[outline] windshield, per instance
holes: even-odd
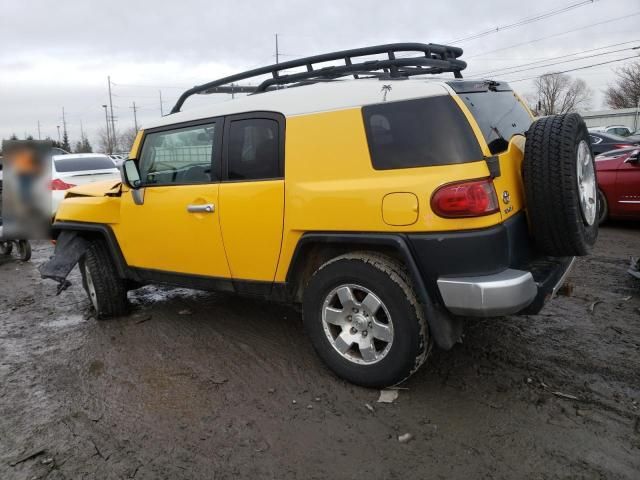
[[[114,163],[109,157],[97,157],[68,158],[60,159],[54,161],[56,171],[61,172],[71,172],[93,170],[99,170],[112,169],[116,168]]]
[[[512,91],[495,91],[489,90],[485,91],[459,94],[461,98],[469,109],[476,120],[489,147],[491,153],[497,153],[506,150],[509,141],[513,135],[525,133],[532,122],[532,118],[527,110]]]

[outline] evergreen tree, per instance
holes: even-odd
[[[63,135],[61,147],[59,147],[69,152],[71,151],[71,148],[69,144],[69,141],[67,132],[65,131]]]

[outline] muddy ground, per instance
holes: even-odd
[[[640,254],[640,225],[617,224],[603,229],[594,256],[580,260],[571,277],[572,295],[559,297],[537,316],[468,321],[463,342],[448,352],[435,352],[424,368],[405,384],[394,404],[377,404],[378,391],[356,387],[334,377],[317,358],[303,332],[299,313],[286,307],[224,295],[150,287],[129,294],[135,307],[130,316],[106,322],[93,319],[76,270],[72,275],[73,287],[56,298],[54,284],[41,281],[35,268],[52,253],[49,244],[36,244],[32,262],[0,261],[0,479],[156,478],[348,478],[389,479],[490,478],[640,478],[640,282],[625,274],[630,254]],[[412,441],[400,444],[398,435],[412,433]]]

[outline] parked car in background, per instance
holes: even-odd
[[[593,153],[596,155],[613,150],[628,148],[632,148],[639,143],[632,140],[634,139],[630,139],[611,134],[600,132],[589,131],[589,135]]]
[[[598,215],[600,223],[604,222],[607,218],[615,218],[635,220],[640,220],[640,147],[615,150],[599,155],[595,158],[598,184]]]
[[[626,126],[620,125],[610,125],[612,126],[600,127],[590,127],[588,132],[600,132],[607,133],[624,137],[632,135],[632,130]]]
[[[108,155],[114,162],[118,167],[123,163],[126,157],[126,155],[120,154],[112,154]]]
[[[54,214],[57,210],[58,205],[64,197],[67,190],[78,185],[82,185],[98,181],[114,179],[114,183],[120,182],[120,173],[113,160],[108,155],[91,153],[89,154],[76,154],[54,155],[52,159],[50,188],[52,192],[52,210]]]

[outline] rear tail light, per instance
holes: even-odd
[[[437,189],[432,196],[431,201],[431,209],[439,216],[447,218],[484,216],[495,213],[499,211],[498,202],[493,182],[489,179],[467,181],[448,184]]]
[[[66,190],[76,186],[77,185],[67,183],[62,180],[58,178],[54,179],[50,182],[50,190],[54,191],[59,190]]]

